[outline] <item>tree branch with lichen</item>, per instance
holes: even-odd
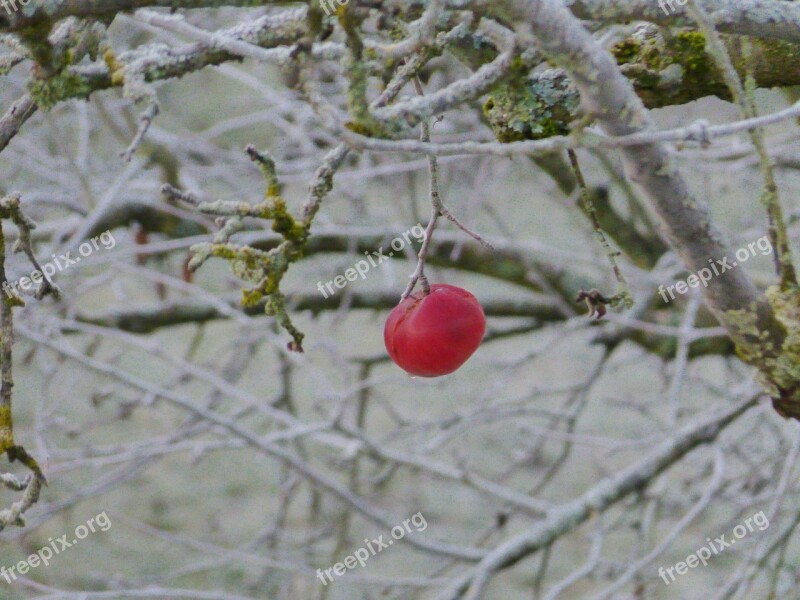
[[[731,96],[724,76],[711,55],[706,51],[704,34],[691,29],[665,30],[642,24],[635,33],[612,46],[611,51],[623,75],[630,81],[647,109],[683,104],[709,96],[730,100]],[[483,110],[498,139],[503,142],[541,139],[569,133],[571,123],[583,117],[579,94],[562,69],[552,69],[539,73],[521,72],[512,79],[497,86],[490,94]],[[746,38],[753,45],[752,72],[756,86],[766,88],[800,85],[800,44],[754,38]],[[741,49],[742,39],[737,36],[721,36],[735,66],[742,77],[749,67]]]
[[[328,182],[342,161],[336,153],[331,153],[318,172],[318,185],[312,184],[311,198],[304,208],[302,220],[295,218],[288,210],[285,199],[281,195],[273,159],[269,155],[261,153],[249,145],[246,150],[251,159],[258,165],[266,181],[265,200],[256,204],[221,200],[214,202],[198,202],[193,195],[184,193],[168,185],[162,186],[162,192],[169,197],[192,204],[203,214],[219,217],[220,228],[212,243],[195,244],[191,249],[194,254],[187,267],[193,272],[211,257],[222,258],[230,262],[231,268],[237,276],[254,286],[243,291],[242,304],[245,308],[256,306],[265,299],[263,307],[266,314],[275,317],[279,325],[291,335],[290,350],[303,352],[302,342],[304,334],[295,327],[287,313],[285,299],[280,290],[280,282],[291,264],[302,257],[315,211],[312,207],[317,204],[330,188]],[[233,243],[229,239],[242,229],[243,221],[246,217],[272,220],[272,229],[283,237],[283,241],[275,248],[266,252]]]
[[[535,35],[536,42],[553,63],[563,68],[580,94],[583,111],[592,116],[609,135],[624,136],[654,130],[654,124],[641,99],[634,92],[630,82],[623,77],[613,56],[601,47],[572,14],[555,0],[541,0],[533,4],[511,1],[503,5],[515,15],[519,34],[532,43]],[[784,298],[780,304],[759,294],[750,278],[741,270],[735,270],[722,277],[713,278],[703,290],[706,303],[729,332],[744,360],[757,367],[778,411],[783,415],[800,418],[800,378],[795,357],[795,334],[787,332],[787,322],[795,312],[794,303]],[[711,218],[706,204],[693,197],[664,145],[658,142],[645,143],[623,148],[620,153],[629,178],[637,183],[659,216],[663,233],[691,273],[706,267],[710,257],[730,256],[730,246]]]
[[[5,293],[0,300],[0,456],[5,455],[11,463],[18,461],[25,465],[31,472],[24,482],[9,474],[0,474],[0,481],[4,486],[23,493],[21,500],[13,503],[9,509],[0,510],[0,531],[9,525],[24,526],[23,514],[38,501],[41,488],[46,482],[44,475],[35,459],[20,445],[15,442],[13,428],[12,401],[12,389],[14,385],[12,369],[12,349],[14,341],[13,316],[13,308],[23,303],[16,295]],[[3,230],[3,220],[10,220],[15,222],[20,230],[20,237],[17,243],[17,247],[24,247],[26,254],[33,256],[30,246],[29,230],[35,225],[21,213],[19,195],[12,195],[0,200],[0,286],[5,292],[7,280],[5,269],[5,234]],[[39,290],[53,288],[42,286]]]

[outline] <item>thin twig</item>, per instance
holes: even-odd
[[[611,304],[621,301],[627,309],[633,307],[633,302],[628,285],[618,265],[616,258],[620,253],[612,248],[602,228],[587,186],[578,162],[577,156],[574,150],[568,149],[567,153],[578,184],[581,199],[585,210],[591,221],[595,233],[609,261],[620,288],[616,297],[609,299]]]
[[[791,256],[786,228],[771,159],[764,143],[764,134],[762,128],[753,128],[748,132],[759,157],[764,183],[762,201],[767,208],[770,240],[775,251],[776,270],[780,276],[782,290],[797,286],[797,277]],[[748,75],[749,85],[743,85],[726,48],[709,17],[700,5],[696,1],[687,6],[688,12],[698,24],[706,39],[706,49],[714,59],[721,71],[724,79],[744,119],[754,119],[758,117],[754,97],[755,86],[752,75]],[[752,65],[752,54],[749,42],[746,39],[744,52]]]

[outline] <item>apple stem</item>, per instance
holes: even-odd
[[[420,274],[419,281],[421,285],[423,291],[423,295],[427,296],[428,295],[430,294],[430,286],[429,282],[427,278],[424,274]]]
[[[425,261],[433,232],[440,217],[444,217],[464,232],[489,249],[495,248],[479,234],[464,226],[449,210],[442,201],[439,187],[438,164],[436,154],[428,154],[430,181],[430,193],[432,212],[425,232],[425,236],[418,255],[418,261],[414,273],[409,277],[410,281],[401,296],[401,301],[411,294],[418,280],[422,287],[423,295],[428,295],[430,291],[430,285],[424,274]],[[421,124],[420,140],[424,142],[430,142],[431,125],[427,120],[423,120]],[[418,96],[424,96],[424,90],[418,77],[414,77],[413,82]],[[442,116],[434,122],[441,120]]]

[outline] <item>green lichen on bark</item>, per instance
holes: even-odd
[[[265,219],[272,220],[272,230],[282,235],[285,239],[302,244],[308,236],[307,228],[291,214],[288,209],[285,201],[281,196],[276,196],[268,199],[262,206],[260,217]]]
[[[725,100],[731,100],[730,93],[723,76],[712,57],[706,51],[706,40],[703,33],[686,29],[674,31],[660,30],[651,26],[643,26],[631,37],[615,45],[612,52],[625,75],[631,80],[637,93],[648,107],[653,108],[689,102],[705,96],[715,96]],[[721,36],[735,67],[742,77],[748,68],[742,50],[743,40],[750,42],[753,48],[753,74],[759,87],[785,86],[800,83],[800,46],[786,42],[729,36]]]
[[[14,446],[13,427],[12,414],[10,406],[0,405],[0,457],[9,449]]]
[[[348,84],[347,105],[351,120],[345,123],[345,127],[358,134],[382,138],[391,137],[385,125],[373,116],[369,109],[368,93],[370,70],[367,65],[365,55],[365,48],[360,36],[359,29],[366,15],[349,5],[338,6],[337,13],[340,23],[346,34],[348,53],[344,65],[347,75]]]
[[[714,95],[726,100],[730,99],[730,93],[714,61],[705,51],[705,36],[701,33],[688,30],[662,34],[652,28],[643,28],[638,38],[614,47],[612,52],[621,66],[624,74],[632,80],[635,89],[646,105],[652,108],[673,104],[681,104],[701,97]]]
[[[84,79],[73,74],[69,70],[65,70],[56,75],[39,79],[32,80],[29,85],[30,94],[40,108],[44,110],[49,110],[62,101],[73,98],[87,98],[92,93],[93,89]]]
[[[690,29],[667,30],[644,24],[632,35],[614,45],[611,50],[624,75],[630,79],[637,93],[649,109],[687,103],[710,95],[730,101],[730,92],[714,60],[705,50],[705,35]],[[497,139],[504,142],[538,139],[569,133],[569,124],[581,117],[578,93],[561,71],[551,70],[532,75],[521,70],[493,89],[482,109]],[[753,48],[752,71],[758,87],[800,86],[800,45],[782,41],[724,35],[723,40],[737,70],[744,76],[748,66],[742,51],[742,39],[749,40]]]
[[[21,43],[26,47],[35,64],[32,78],[28,85],[32,97],[40,108],[48,110],[60,102],[73,98],[87,98],[95,88],[82,77],[70,71],[70,67],[79,63],[86,57],[94,61],[98,56],[98,49],[105,38],[105,27],[98,23],[70,19],[51,29],[52,24],[47,22],[38,23],[23,29],[17,34]]]
[[[778,413],[785,417],[800,419],[800,289],[795,286],[785,287],[774,285],[766,289],[764,309],[769,309],[770,319],[764,319],[765,311],[753,306],[750,310],[727,310],[722,316],[728,327],[734,331],[733,337],[736,344],[737,353],[742,360],[758,369],[758,380],[772,399],[773,405]]]
[[[767,289],[766,296],[777,318],[785,328],[786,334],[782,346],[779,364],[781,373],[791,380],[800,381],[800,289],[794,287],[784,290],[776,285]]]
[[[800,289],[794,286],[785,290],[778,286],[772,286],[766,291],[766,296],[777,318],[786,330],[779,352],[776,357],[768,359],[768,373],[762,373],[762,379],[772,386],[773,405],[778,412],[786,417],[800,418]]]
[[[578,110],[579,98],[577,92],[570,85],[566,76],[560,72],[549,71],[539,75],[528,76],[527,72],[519,72],[503,83],[495,87],[483,106],[483,111],[498,140],[504,142],[546,138],[555,135],[563,135],[569,132],[569,122],[573,120]]]
[[[199,202],[193,197],[167,185],[161,189],[169,195],[191,203],[201,212],[223,218],[224,224],[211,243],[195,244],[191,249],[193,256],[189,263],[190,270],[194,271],[211,257],[220,258],[228,262],[233,273],[240,279],[250,284],[250,288],[242,290],[242,307],[255,308],[263,303],[266,315],[275,317],[279,325],[293,337],[288,346],[290,350],[301,352],[304,335],[293,324],[286,309],[284,297],[280,289],[280,284],[290,265],[302,258],[308,241],[313,214],[304,211],[303,219],[296,217],[289,211],[286,201],[281,194],[281,187],[277,174],[275,161],[269,154],[259,152],[252,146],[247,146],[246,152],[261,171],[266,183],[264,200],[258,204],[236,201]],[[284,238],[279,245],[266,251],[246,245],[241,245],[230,242],[230,237],[243,229],[246,217],[272,220],[272,229]]]

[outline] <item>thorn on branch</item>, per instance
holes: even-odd
[[[605,298],[598,289],[594,288],[588,291],[581,289],[578,293],[575,301],[578,302],[585,301],[586,304],[589,310],[589,316],[592,317],[596,315],[596,319],[598,320],[604,317],[607,312],[606,305],[611,304],[612,303],[611,299]]]

